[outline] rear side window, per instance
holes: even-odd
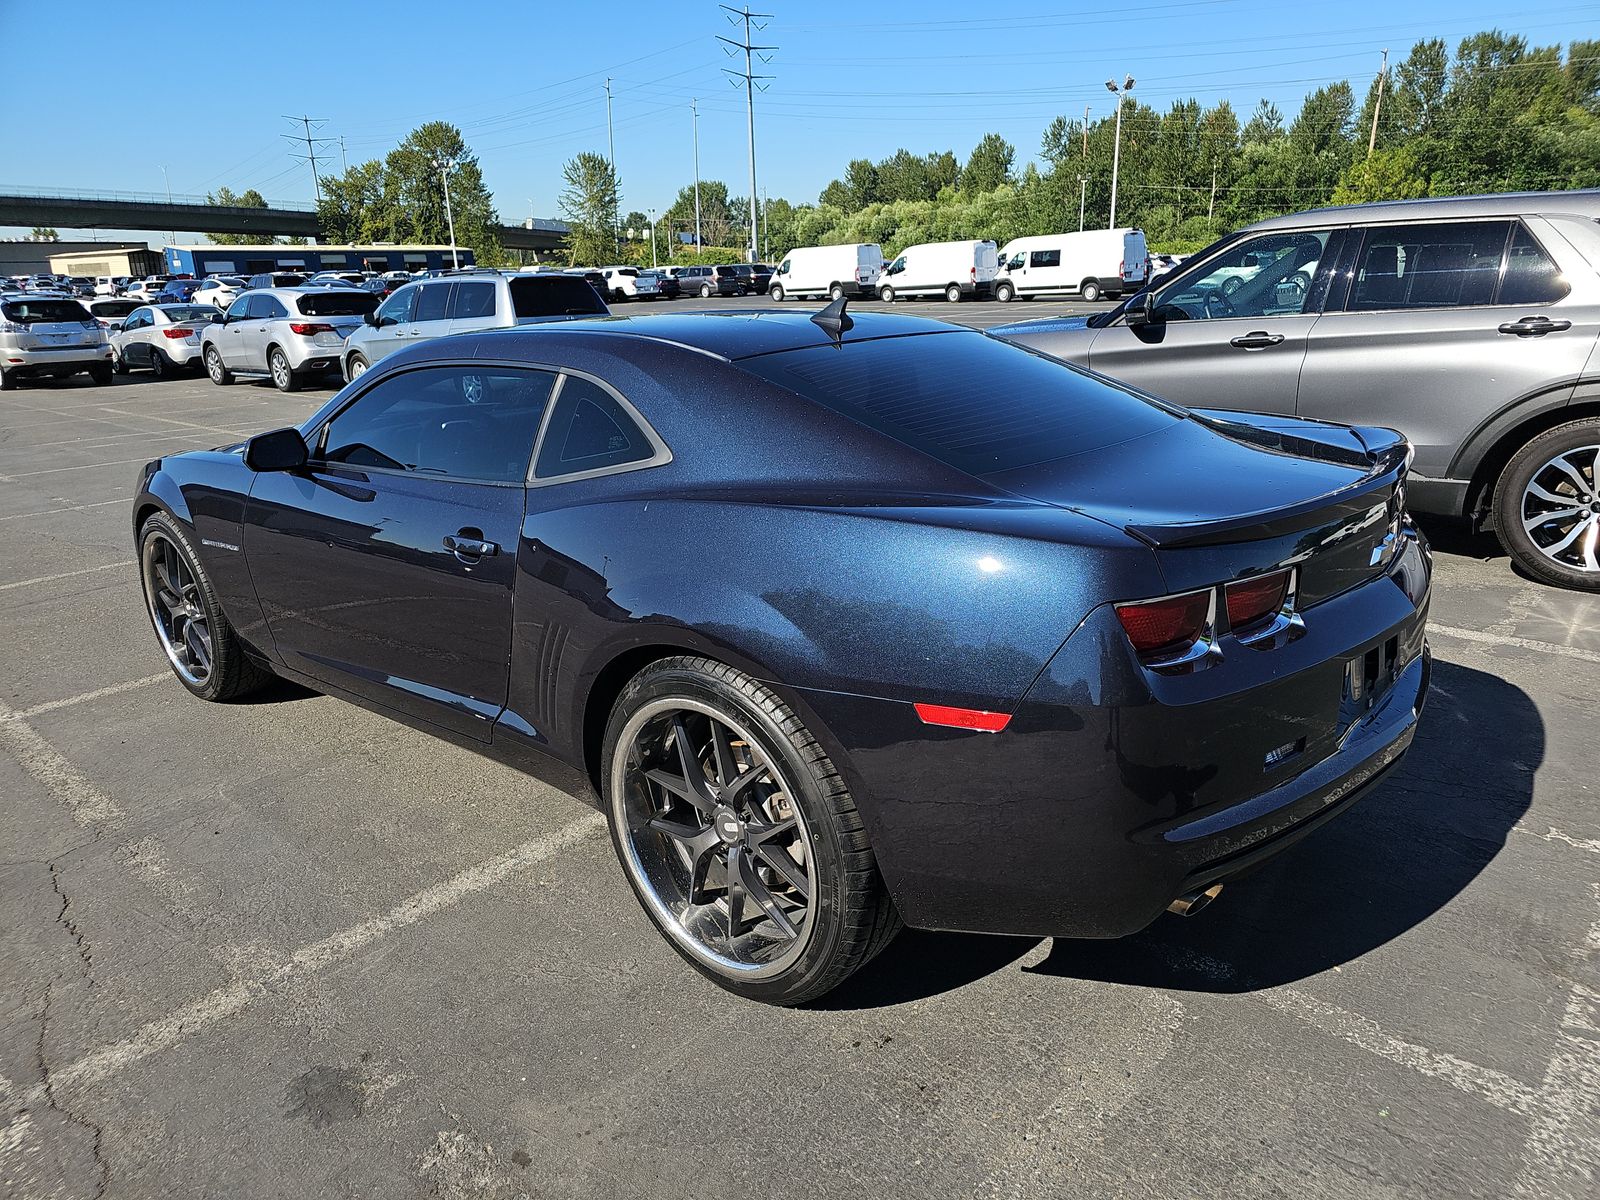
[[[375,310],[381,298],[368,292],[324,291],[304,294],[297,299],[297,306],[301,314],[315,316],[341,316],[364,315]]]
[[[1061,254],[1060,249],[1054,250],[1036,250],[1031,252],[1029,256],[1029,267],[1059,267],[1061,263]]]
[[[97,317],[112,318],[125,317],[140,307],[138,301],[116,300],[107,300],[91,303],[91,310]]]
[[[1497,302],[1504,305],[1530,305],[1547,303],[1563,299],[1571,289],[1556,266],[1525,226],[1519,222],[1511,242]]]
[[[1177,418],[1171,411],[1052,360],[975,332],[950,332],[818,346],[744,359],[736,365],[965,472],[982,475],[1101,449],[1163,428]]]
[[[306,276],[299,274],[288,273],[271,275],[269,286],[278,287],[292,287],[300,285],[306,281]]]
[[[493,283],[478,282],[476,283],[459,283],[455,285],[454,295],[449,306],[449,317],[454,318],[478,318],[495,315],[495,292]]]
[[[511,279],[509,285],[515,316],[521,318],[567,315],[604,314],[608,311],[596,292],[583,278],[572,276],[549,275]]]
[[[15,299],[0,304],[0,313],[8,320],[21,324],[46,323],[88,323],[93,319],[83,305],[75,301],[56,299]]]
[[[163,310],[171,321],[178,322],[184,322],[208,320],[219,311],[215,307],[207,305],[166,305]]]
[[[264,319],[276,319],[288,316],[288,312],[284,305],[275,297],[268,295],[259,295],[255,297],[251,312],[252,317]]]
[[[421,286],[413,319],[417,322],[446,319],[449,293],[453,285],[446,283]]]
[[[1510,223],[1506,221],[1375,227],[1367,232],[1348,306],[1351,311],[1364,311],[1488,305],[1492,304]]]
[[[601,387],[579,376],[566,376],[541,443],[534,473],[538,479],[551,479],[610,468],[650,459],[656,454],[652,443],[615,397]]]

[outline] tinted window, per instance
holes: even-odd
[[[380,316],[396,323],[403,323],[411,321],[419,287],[403,287],[392,294],[377,311]]]
[[[536,475],[543,480],[650,459],[655,450],[643,432],[611,394],[588,380],[569,375],[565,380],[540,447]]]
[[[562,315],[602,314],[608,311],[593,288],[584,279],[568,276],[539,276],[528,278],[513,278],[509,284],[515,317],[523,318]]]
[[[125,317],[139,307],[138,302],[123,300],[105,300],[95,302],[90,305],[91,310],[97,317],[106,318],[112,318]]]
[[[235,321],[252,316],[256,297],[250,293],[236,299],[226,311],[226,318]]]
[[[1368,230],[1348,306],[1349,310],[1362,311],[1486,305],[1492,302],[1509,226],[1507,221],[1378,227]]]
[[[458,283],[455,287],[454,295],[449,307],[449,315],[453,318],[470,318],[493,317],[495,310],[495,289],[493,283],[481,282],[473,283]]]
[[[274,319],[288,316],[288,312],[284,305],[275,297],[264,295],[255,297],[255,302],[252,308],[252,316],[265,319]]]
[[[84,306],[76,301],[56,299],[13,299],[0,304],[0,313],[9,320],[23,324],[39,322],[52,323],[70,322],[85,323],[93,320]]]
[[[1059,267],[1061,263],[1061,250],[1035,250],[1030,253],[1028,266],[1033,267]]]
[[[1506,305],[1529,305],[1553,302],[1566,296],[1570,289],[1555,263],[1549,258],[1528,230],[1519,223],[1509,248],[1505,271],[1501,283],[1498,303]]]
[[[375,310],[381,298],[366,292],[360,292],[332,290],[302,295],[296,299],[296,306],[301,314],[316,316],[339,316],[364,315]]]
[[[449,294],[452,285],[447,283],[423,285],[421,294],[417,302],[413,320],[420,321],[442,320],[446,317]]]
[[[172,322],[187,322],[208,320],[219,312],[214,306],[206,305],[167,305],[162,309]]]
[[[282,273],[268,276],[268,283],[264,286],[285,287],[292,287],[300,285],[306,281],[306,275],[291,273]]]
[[[1312,295],[1311,287],[1331,234],[1329,230],[1269,233],[1240,240],[1193,272],[1161,288],[1155,302],[1168,319],[1208,319],[1291,315],[1308,311]]]
[[[985,474],[1096,450],[1163,428],[1175,418],[1166,410],[1059,363],[977,333],[955,332],[888,338],[770,354],[740,361],[737,365],[968,473]]]
[[[321,445],[323,460],[365,467],[380,467],[494,482],[521,482],[525,477],[532,447],[555,377],[548,372],[500,368],[440,367],[406,372],[379,382],[326,425]]]

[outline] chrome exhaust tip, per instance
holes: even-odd
[[[1216,899],[1222,890],[1224,884],[1218,883],[1203,889],[1188,892],[1173,900],[1168,907],[1168,912],[1183,916],[1190,916],[1196,914]]]

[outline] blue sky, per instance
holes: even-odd
[[[257,188],[270,199],[310,200],[309,168],[292,160],[290,113],[322,118],[321,137],[344,138],[349,163],[381,156],[418,123],[435,118],[456,122],[479,157],[503,219],[557,215],[560,164],[580,150],[606,150],[605,78],[612,78],[616,160],[626,209],[663,208],[692,177],[690,99],[699,98],[701,177],[724,179],[737,194],[748,190],[744,94],[726,81],[719,35],[738,36],[716,4],[686,0],[666,4],[362,2],[245,4],[232,0],[186,7],[169,22],[136,5],[0,0],[0,62],[7,71],[57,63],[72,86],[44,86],[37,78],[9,102],[8,136],[0,185],[160,193],[193,195],[224,185]],[[1020,163],[1036,156],[1041,132],[1054,116],[1113,111],[1103,79],[1132,72],[1138,96],[1159,109],[1190,94],[1208,103],[1228,97],[1243,115],[1263,96],[1292,114],[1305,92],[1347,76],[1362,94],[1387,46],[1399,58],[1421,37],[1463,35],[1497,25],[1540,44],[1563,43],[1600,29],[1600,5],[1557,1],[1508,16],[1504,5],[1475,0],[1356,0],[1336,5],[1230,0],[1158,0],[1124,6],[1043,0],[889,3],[769,0],[758,7],[774,14],[757,40],[780,48],[759,71],[776,77],[756,99],[758,181],[770,196],[810,201],[851,157],[881,158],[897,148],[967,152],[985,131],[999,131],[1018,147]],[[322,149],[335,170],[342,154],[336,140]]]

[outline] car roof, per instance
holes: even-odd
[[[1600,188],[1559,192],[1527,192],[1451,197],[1440,197],[1321,208],[1260,221],[1246,227],[1252,231],[1305,228],[1330,224],[1343,225],[1382,222],[1548,214],[1572,214],[1600,220]]]
[[[769,353],[831,344],[831,338],[804,311],[774,312],[764,308],[718,312],[584,318],[545,325],[486,331],[477,336],[496,338],[521,334],[535,336],[619,336],[660,342],[710,354],[730,361]],[[969,332],[941,321],[877,312],[852,313],[853,325],[842,340],[857,341],[916,334]]]

